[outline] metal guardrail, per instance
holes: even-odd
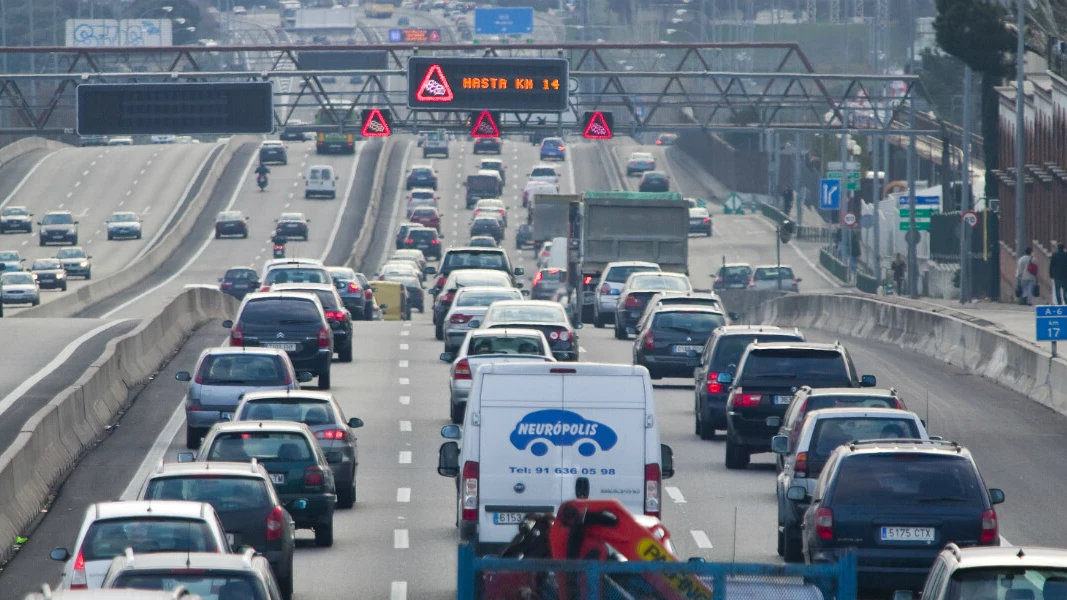
[[[796,233],[796,239],[803,241],[820,242],[828,245],[834,241],[836,230],[828,227],[812,226],[798,226]]]
[[[857,600],[857,564],[855,554],[848,553],[836,563],[809,565],[643,561],[613,562],[582,560],[505,559],[497,557],[477,557],[470,543],[461,543],[458,550],[457,599],[524,598],[549,600],[565,597],[569,600],[627,600],[663,596],[646,594],[653,589],[647,581],[654,579],[662,586],[676,590],[678,598],[729,600],[735,598],[778,600],[784,598],[838,600]],[[711,592],[711,596],[691,584],[693,575],[702,580]],[[570,589],[558,590],[560,583]]]

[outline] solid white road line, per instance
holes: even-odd
[[[406,487],[402,487],[397,489],[397,497],[396,501],[399,503],[406,503],[410,502],[411,496],[411,488]]]
[[[0,401],[0,416],[5,412],[27,392],[43,379],[51,374],[66,362],[83,344],[97,335],[113,327],[131,319],[122,319],[109,322],[93,329],[78,337],[61,350],[52,361],[25,380]]]
[[[349,179],[344,193],[343,198],[325,247],[325,248],[319,260],[325,261],[333,246],[340,227],[342,222],[342,217],[349,201],[349,197],[353,188],[357,167],[362,151],[366,144],[358,145],[358,146],[351,165],[351,169],[349,173]]]
[[[409,535],[407,529],[396,529],[394,532],[394,549],[409,549]]]
[[[702,530],[691,530],[690,533],[699,549],[712,549],[713,546],[707,534]]]
[[[401,432],[412,432],[412,426],[411,421],[407,420],[400,420],[399,423],[399,427]]]
[[[108,318],[114,314],[129,307],[166,286],[179,277],[196,262],[214,240],[214,236],[210,233],[195,254],[180,268],[169,277],[159,284],[145,291],[103,315],[102,318]],[[253,152],[232,195],[224,210],[230,210],[235,203],[243,188],[253,166],[258,161],[258,154]]]
[[[399,464],[411,464],[412,458],[412,451],[400,451],[399,453],[398,460]]]
[[[390,600],[407,600],[407,581],[394,581],[391,583]]]
[[[686,503],[686,501],[679,488],[671,486],[668,486],[664,489],[674,502],[679,504]]]
[[[410,396],[399,396],[399,402],[404,405],[409,405],[410,403]]]

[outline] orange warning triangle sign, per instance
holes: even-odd
[[[471,135],[475,138],[492,138],[500,136],[499,128],[492,114],[487,109],[478,116],[473,125]]]
[[[601,111],[595,111],[588,120],[584,133],[584,137],[590,139],[611,139],[613,134]]]
[[[416,93],[416,100],[420,102],[451,102],[454,98],[453,93],[440,65],[436,64],[432,64],[426,73]]]
[[[391,130],[387,121],[384,117],[379,109],[375,108],[370,110],[370,113],[364,122],[361,134],[364,137],[386,137],[391,135]]]

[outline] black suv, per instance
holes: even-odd
[[[471,223],[469,232],[471,237],[485,235],[492,236],[498,243],[503,240],[505,233],[504,225],[499,219],[494,216],[481,216],[475,218]]]
[[[704,346],[698,365],[693,372],[695,383],[695,433],[705,440],[715,439],[716,431],[726,429],[726,403],[729,393],[730,382],[748,345],[756,341],[769,342],[804,342],[805,338],[798,329],[790,330],[774,326],[728,325],[714,330]]]
[[[725,464],[728,469],[742,469],[748,466],[751,454],[771,452],[770,439],[776,434],[785,413],[799,388],[806,385],[815,388],[840,387],[872,387],[877,383],[873,375],[858,376],[852,360],[845,348],[839,344],[785,342],[771,343],[751,343],[741,359],[736,375],[731,384],[726,404],[727,436],[725,454]]]
[[[430,292],[436,297],[439,289],[445,284],[448,277],[453,271],[463,269],[486,269],[503,271],[511,277],[514,283],[515,277],[524,275],[525,271],[522,267],[512,267],[509,257],[503,249],[497,248],[471,247],[462,247],[458,248],[449,248],[443,256],[434,289]]]
[[[334,336],[322,305],[316,296],[307,293],[287,292],[264,292],[247,295],[242,304],[235,321],[226,320],[222,323],[224,327],[231,329],[230,346],[267,347],[283,349],[288,355],[296,371],[308,373],[318,377],[318,387],[323,390],[330,389],[330,368],[334,350]]]
[[[442,255],[441,240],[441,236],[436,229],[420,226],[416,224],[407,230],[405,238],[400,247],[403,249],[416,249],[421,250],[426,258],[440,260]]]
[[[646,367],[652,379],[660,379],[664,377],[690,377],[708,338],[712,331],[726,324],[727,318],[720,310],[707,307],[682,305],[660,307],[647,319],[648,324],[638,335],[633,345],[633,364]]]
[[[57,242],[69,245],[78,245],[78,222],[69,211],[52,211],[45,214],[39,223],[39,245],[44,246],[49,243]]]
[[[657,171],[648,171],[643,174],[639,184],[639,192],[666,192],[670,190],[670,183],[669,179],[665,173]]]
[[[417,166],[412,168],[406,179],[406,189],[411,190],[415,188],[427,188],[438,189],[438,177],[431,166]]]
[[[316,295],[323,307],[324,314],[332,329],[334,345],[340,362],[352,362],[353,336],[352,315],[344,305],[333,283],[323,284],[295,284],[276,284],[272,286],[272,291],[283,291],[312,293]]]
[[[267,141],[262,144],[259,150],[259,161],[261,165],[272,163],[278,164],[287,165],[287,151],[285,145],[279,141]]]
[[[818,480],[802,523],[803,548],[806,559],[812,563],[836,562],[846,551],[856,553],[858,560],[858,580],[862,592],[889,592],[896,589],[921,589],[939,551],[950,542],[963,546],[995,546],[1000,544],[997,515],[993,506],[1004,501],[1004,492],[998,489],[987,489],[970,452],[954,442],[895,439],[853,442],[838,447],[831,455]],[[804,500],[805,492],[801,485],[786,490],[790,500]]]
[[[259,287],[258,273],[252,267],[234,267],[227,270],[223,277],[219,279],[221,291],[240,300],[246,295],[257,291]]]

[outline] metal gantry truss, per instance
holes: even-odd
[[[361,108],[391,109],[394,131],[430,127],[460,130],[469,127],[470,112],[410,110],[407,106],[407,58],[414,55],[447,55],[569,58],[572,90],[568,110],[562,114],[530,112],[506,113],[500,125],[504,133],[538,130],[575,129],[585,111],[612,111],[616,128],[624,132],[700,130],[717,131],[805,131],[829,133],[938,133],[938,128],[925,124],[909,129],[897,115],[921,98],[919,78],[907,75],[830,75],[816,73],[803,51],[794,43],[731,43],[631,44],[598,43],[473,45],[235,46],[101,49],[54,47],[0,48],[12,64],[25,63],[28,55],[37,54],[35,64],[52,66],[52,72],[0,74],[0,133],[74,133],[75,87],[80,83],[256,81],[275,80],[275,117],[278,127],[322,131],[359,129],[354,117]],[[377,52],[385,58],[385,69],[309,70],[301,67],[300,51]],[[751,64],[756,72],[717,71],[718,65]],[[904,91],[891,92],[891,82],[904,82]],[[296,118],[311,124],[295,125]],[[246,57],[257,56],[254,66]]]

